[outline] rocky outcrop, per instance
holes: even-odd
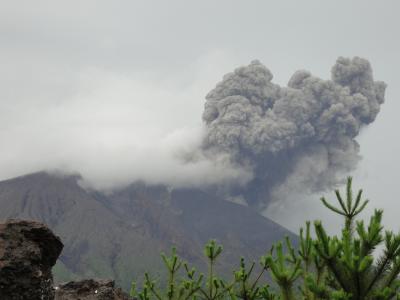
[[[132,299],[128,295],[123,292],[120,288],[115,287],[114,281],[110,280],[101,280],[97,281],[91,279],[74,282],[74,281],[64,284],[55,287],[56,293],[55,300],[75,300],[77,299],[82,300],[127,300]]]
[[[0,224],[0,300],[23,300],[27,299],[34,300],[54,300],[53,278],[51,270],[64,247],[59,237],[55,236],[51,230],[45,225],[41,223],[33,221],[17,220],[9,220],[5,223]]]
[[[0,224],[0,300],[115,300],[127,300],[132,299],[119,288],[115,287],[114,281],[108,280],[95,280],[89,279],[76,282],[73,281],[53,288],[53,277],[51,271],[63,249],[63,245],[59,237],[55,236],[51,230],[45,225],[36,221],[14,220],[8,220],[7,222]]]

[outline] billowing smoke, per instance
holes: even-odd
[[[386,84],[382,82],[374,81],[371,66],[367,60],[357,57],[351,59],[340,57],[332,68],[330,80],[323,80],[312,75],[307,71],[297,71],[289,81],[287,87],[282,87],[272,82],[273,75],[260,61],[253,61],[250,65],[238,68],[233,72],[225,75],[222,81],[207,95],[203,119],[207,127],[203,147],[209,157],[223,153],[228,155],[231,164],[253,173],[253,179],[243,188],[229,188],[230,197],[242,198],[250,205],[265,206],[278,191],[283,191],[298,186],[305,190],[320,191],[337,183],[344,175],[354,169],[359,159],[359,146],[355,139],[364,126],[374,121],[384,100]]]
[[[136,181],[143,181],[150,185],[163,184],[173,188],[189,187],[207,189],[231,200],[263,207],[273,200],[281,200],[273,203],[281,205],[288,196],[297,195],[297,190],[315,192],[332,186],[354,169],[359,159],[359,147],[355,139],[364,126],[374,121],[384,100],[385,84],[373,81],[371,67],[367,61],[360,58],[348,59],[340,58],[332,70],[332,80],[319,79],[304,71],[298,71],[291,77],[287,88],[272,83],[272,73],[259,62],[255,61],[228,74],[207,96],[202,123],[200,115],[204,101],[204,90],[216,81],[215,75],[230,65],[230,61],[216,67],[225,57],[206,58],[190,68],[189,73],[197,74],[190,84],[182,84],[178,79],[166,81],[144,76],[142,72],[122,75],[114,70],[86,69],[73,72],[66,77],[47,76],[40,62],[36,69],[45,73],[34,76],[22,71],[14,74],[19,86],[7,85],[0,92],[0,97],[14,101],[0,101],[0,138],[3,142],[0,152],[0,180],[42,170],[56,170],[81,174],[85,186],[106,191],[120,188]],[[54,74],[65,75],[55,71],[64,69],[54,66]],[[44,87],[40,85],[42,80],[48,84]],[[71,82],[76,76],[79,80]]]

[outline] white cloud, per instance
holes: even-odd
[[[337,1],[327,4],[317,0],[294,4],[290,1],[248,3],[227,1],[205,1],[193,2],[180,0],[162,1],[76,1],[60,2],[40,1],[3,1],[0,6],[0,180],[47,168],[65,168],[83,173],[94,186],[109,186],[140,178],[156,182],[195,183],[223,180],[229,171],[201,158],[196,164],[183,164],[176,154],[190,150],[198,143],[201,135],[201,116],[205,95],[225,73],[256,58],[261,60],[275,74],[276,82],[284,85],[296,69],[305,68],[324,78],[328,77],[327,71],[337,57],[358,55],[371,60],[375,77],[388,83],[387,100],[380,115],[360,139],[362,160],[358,184],[372,193],[371,207],[385,207],[391,227],[398,227],[396,190],[400,165],[397,135],[400,88],[398,77],[400,44],[397,40],[399,24],[399,1],[371,1]],[[302,222],[299,202],[285,203],[285,213],[273,215],[282,223]],[[304,200],[304,210],[313,213],[315,202]],[[177,175],[171,179],[170,169]]]
[[[79,173],[85,178],[85,183],[99,189],[110,188],[140,180],[152,183],[161,183],[178,186],[185,185],[197,186],[231,180],[244,181],[249,175],[228,165],[222,158],[206,159],[198,151],[202,138],[202,129],[201,117],[204,95],[215,76],[209,73],[220,73],[215,70],[227,62],[226,55],[218,50],[194,62],[185,72],[191,73],[190,78],[184,76],[180,77],[173,73],[168,78],[160,78],[149,72],[129,73],[119,73],[96,67],[84,68],[71,75],[72,81],[54,78],[51,72],[46,73],[43,68],[38,69],[37,78],[22,77],[18,82],[25,80],[23,91],[17,91],[16,101],[1,101],[0,112],[2,112],[0,138],[4,142],[0,152],[0,175],[2,179],[44,169],[60,169]],[[184,156],[189,154],[196,157],[189,162],[184,160]],[[36,86],[37,81],[44,81],[44,85],[40,87]]]

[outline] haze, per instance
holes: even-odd
[[[181,161],[182,153],[194,153],[203,133],[202,114],[206,95],[227,72],[258,59],[272,71],[275,83],[285,85],[296,69],[307,69],[317,76],[328,80],[331,67],[338,56],[367,58],[371,63],[375,79],[387,82],[386,99],[376,121],[363,131],[358,140],[363,158],[354,174],[356,187],[363,187],[371,202],[369,209],[384,207],[386,223],[396,231],[399,226],[396,215],[399,206],[396,193],[397,173],[400,163],[398,155],[400,148],[397,120],[400,104],[396,99],[400,94],[397,69],[400,65],[399,21],[397,16],[400,6],[397,1],[337,1],[327,4],[320,1],[295,2],[289,1],[217,1],[132,1],[70,1],[60,4],[53,1],[14,1],[0,4],[0,136],[2,143],[0,150],[0,180],[44,169],[55,169],[81,173],[88,184],[98,188],[110,188],[136,180],[175,185],[199,185],[232,180],[242,181],[247,175],[214,163],[202,157],[190,164]],[[305,219],[313,219],[322,213],[316,204],[316,196],[303,195],[294,201],[291,197],[270,207],[268,215],[293,230]]]

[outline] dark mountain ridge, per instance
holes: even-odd
[[[224,245],[224,252],[218,266],[221,272],[228,274],[238,263],[240,256],[255,261],[268,250],[273,243],[287,235],[296,238],[293,234],[274,222],[258,214],[247,207],[223,200],[198,189],[170,189],[164,186],[149,186],[143,183],[136,183],[109,194],[100,193],[82,188],[79,184],[79,176],[61,176],[40,172],[0,182],[0,219],[19,218],[32,219],[44,222],[64,241],[65,247],[54,271],[56,281],[60,281],[88,277],[113,278],[124,288],[128,288],[132,279],[137,279],[146,271],[160,273],[162,263],[159,257],[160,251],[168,252],[173,245],[177,247],[179,253],[185,260],[204,268],[205,262],[202,252],[203,246],[209,239],[214,238]]]

